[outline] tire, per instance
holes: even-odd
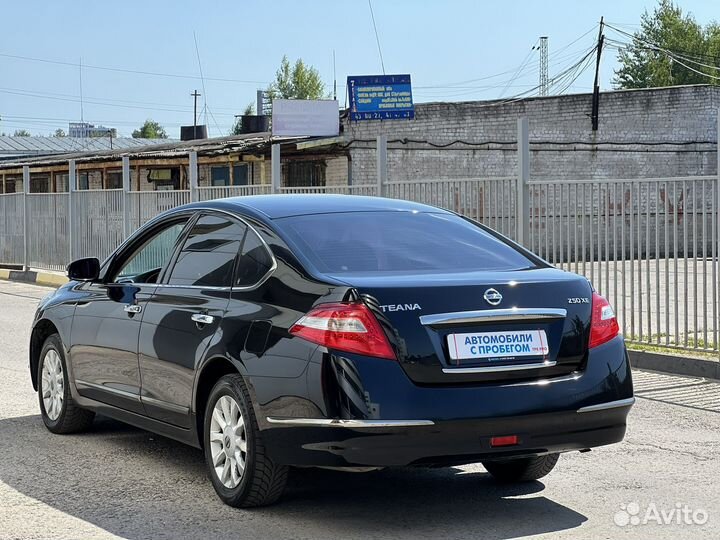
[[[249,394],[243,379],[238,373],[221,377],[211,391],[204,415],[204,448],[206,462],[211,480],[218,495],[224,503],[230,506],[246,508],[272,504],[282,495],[287,481],[288,467],[273,462],[267,454],[261,434],[259,430]],[[238,463],[245,465],[241,472]],[[229,419],[231,424],[222,424]],[[242,414],[238,419],[237,410]]]
[[[516,482],[527,482],[537,480],[549,474],[554,468],[559,458],[558,452],[546,455],[527,458],[513,459],[494,461],[485,461],[481,463],[495,479],[501,482],[511,483]]]
[[[92,424],[95,414],[91,411],[78,407],[73,400],[69,385],[67,366],[64,354],[64,348],[58,334],[52,334],[46,338],[41,351],[38,366],[38,396],[42,420],[49,431],[58,434],[65,434],[81,432],[87,430]]]

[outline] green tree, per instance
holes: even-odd
[[[31,133],[27,130],[23,129],[19,129],[15,131],[13,135],[15,137],[27,137],[31,136]]]
[[[275,81],[268,87],[267,91],[272,99],[321,99],[326,96],[325,87],[318,70],[299,59],[291,66],[287,56],[283,56],[280,67],[276,73]]]
[[[242,126],[242,117],[237,117],[233,126],[230,133],[232,135],[239,135],[244,133]],[[255,104],[251,102],[245,108],[242,116],[249,116],[255,114]]]
[[[162,139],[168,138],[166,131],[159,123],[148,118],[143,125],[138,129],[137,129],[132,132],[132,137],[135,138]]]
[[[692,84],[719,84],[720,80],[712,77],[720,77],[720,26],[714,21],[704,27],[696,21],[690,12],[686,14],[670,0],[661,0],[651,14],[645,11],[641,18],[641,29],[634,34],[631,44],[620,50],[618,58],[621,67],[615,72],[614,85],[618,88],[642,88]],[[667,53],[657,49],[669,50],[676,58],[675,60]]]
[[[65,137],[66,135],[65,131],[61,128],[57,128],[59,129],[56,129],[53,135],[53,137]]]

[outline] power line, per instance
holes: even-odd
[[[134,74],[184,79],[200,80],[201,77],[189,75],[159,72],[93,65],[83,64],[83,69],[91,69]],[[4,53],[0,53],[0,57],[29,61],[68,66],[76,68],[78,64],[73,62],[53,60],[41,58],[23,56]],[[206,80],[221,82],[228,82],[241,84],[264,85],[269,83],[267,81],[245,80],[229,78],[205,77]]]
[[[706,64],[683,55],[683,53],[676,49],[665,48],[638,36],[630,34],[609,25],[605,25],[613,30],[631,38],[635,41],[645,45],[643,48],[661,53],[665,55],[690,71],[713,80],[720,80],[720,77],[707,73],[695,68],[687,64],[692,64],[696,66],[708,68],[720,71],[720,67]],[[618,40],[611,40],[619,50],[638,45],[624,42]]]
[[[490,75],[468,80],[445,83],[441,85],[433,86],[436,88],[449,88],[459,86],[465,84],[469,84],[486,80],[516,72],[516,68],[514,68],[509,70]],[[597,28],[597,22],[595,25],[580,36],[557,50],[556,54],[559,54],[585,37]],[[573,52],[570,56],[575,56],[578,52]],[[414,88],[422,88],[418,86],[414,86]],[[560,57],[554,56],[555,60]],[[591,47],[594,47],[594,43]]]
[[[104,104],[109,102],[113,102],[131,104],[148,105],[160,107],[173,107],[170,111],[187,112],[192,112],[192,107],[183,104],[169,103],[164,103],[152,101],[142,101],[102,97],[104,98],[84,96],[84,100],[92,100]],[[37,96],[50,97],[55,97],[78,98],[78,94],[70,94],[32,90],[30,89],[14,88],[0,87],[0,91],[14,92],[18,94],[28,94],[33,97]],[[231,111],[237,111],[236,107],[220,107],[215,109]]]
[[[467,86],[449,87],[451,90],[456,89],[459,91],[431,92],[423,91],[423,89],[443,88],[442,87],[420,86],[414,86],[414,90],[416,88],[422,89],[415,94],[419,96],[444,98],[476,95],[481,91],[502,88],[506,86],[507,82],[500,82],[497,84],[474,86]],[[595,50],[596,45],[595,44],[580,51],[575,51],[569,54],[562,55],[558,57],[554,55],[549,65],[553,67],[558,66],[563,69],[576,64],[579,52],[582,57]],[[521,75],[528,76],[538,73],[539,67],[536,66],[530,69],[524,69]],[[524,85],[510,85],[511,88],[523,87],[532,89],[537,88],[537,84],[526,84]],[[517,69],[504,72],[506,73],[518,72]],[[570,58],[572,58],[571,64],[565,61]]]
[[[383,75],[385,75],[385,69],[382,51],[381,47],[377,28],[373,10],[371,0],[368,0],[368,3],[371,15],[373,27],[376,39]]]
[[[160,112],[169,112],[186,113],[191,111],[187,108],[183,109],[173,108],[147,107],[141,106],[127,105],[119,103],[112,103],[101,101],[92,101],[88,98],[84,98],[83,103],[101,106],[130,109],[145,110]],[[80,101],[76,96],[61,97],[57,95],[45,95],[44,93],[19,91],[8,89],[0,88],[0,93],[19,96],[78,103]],[[218,115],[227,116],[233,116],[233,114],[227,113],[218,113]]]
[[[716,61],[718,60],[718,56],[701,53],[694,51],[688,51],[683,49],[669,48],[664,49],[658,45],[642,38],[635,34],[631,34],[606,23],[605,26],[623,35],[632,39],[649,45],[654,48],[670,51],[674,54],[685,55],[694,58],[704,58]],[[629,46],[632,44],[624,44]]]
[[[537,44],[537,40],[533,45],[521,64],[518,67],[516,71],[513,75],[507,82],[502,91],[499,97],[503,97],[505,93],[511,86],[519,76],[521,72],[529,62],[532,57],[533,53],[535,49],[535,45]]]

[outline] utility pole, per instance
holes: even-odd
[[[543,35],[540,39],[539,52],[540,50],[539,63],[539,76],[540,96],[547,96],[548,94],[548,37]]]
[[[336,70],[336,66],[335,51],[333,48],[333,99],[337,101],[337,85]]]
[[[604,42],[604,36],[603,32],[604,26],[604,18],[601,17],[599,26],[599,30],[597,48],[596,66],[593,90],[591,119],[592,127],[592,131],[597,131],[599,123],[599,70],[602,50]]]
[[[193,134],[194,139],[197,135],[197,100],[201,95],[196,89],[194,92],[190,94],[194,99],[194,118],[193,127],[194,127]]]

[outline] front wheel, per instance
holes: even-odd
[[[88,429],[91,425],[95,416],[93,412],[78,407],[73,400],[69,385],[68,373],[60,337],[56,334],[52,334],[45,341],[42,348],[38,365],[38,395],[42,419],[47,428],[53,433],[64,434],[79,432]]]
[[[204,448],[206,461],[214,488],[221,499],[227,504],[234,507],[251,507],[267,505],[276,501],[284,490],[287,479],[288,467],[274,463],[267,455],[261,433],[258,428],[248,391],[243,379],[239,374],[223,376],[216,384],[210,394],[204,417]]]
[[[559,458],[559,453],[546,454],[547,455],[524,458],[482,462],[483,465],[492,476],[497,480],[503,482],[522,482],[533,481],[543,477],[550,473],[554,468]]]

